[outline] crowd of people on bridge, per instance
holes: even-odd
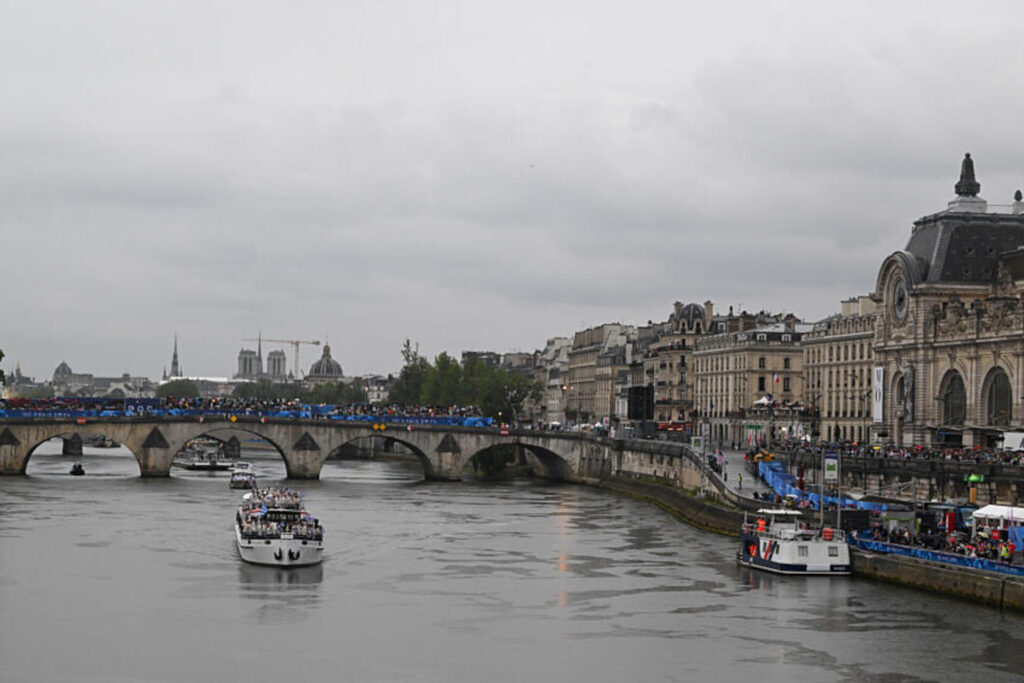
[[[0,410],[25,411],[37,413],[58,413],[96,411],[118,411],[137,416],[173,410],[245,415],[259,415],[284,412],[301,411],[310,407],[297,399],[270,399],[227,397],[170,397],[145,399],[69,398],[60,397],[39,399],[17,398],[0,400]],[[398,417],[434,418],[439,417],[484,417],[478,406],[444,405],[376,405],[351,403],[346,405],[316,406],[317,410],[311,412],[311,418],[328,418],[336,416]]]

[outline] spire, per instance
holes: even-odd
[[[961,173],[959,181],[955,185],[955,191],[958,196],[967,197],[976,197],[980,191],[980,184],[976,181],[973,162],[970,153],[966,153],[961,166]]]
[[[980,185],[975,178],[974,165],[970,153],[966,153],[961,165],[961,172],[959,181],[954,186],[957,196],[948,203],[947,211],[958,213],[987,213],[987,201],[978,196]]]
[[[178,350],[177,335],[175,331],[174,338],[174,343],[170,375],[172,377],[177,377],[181,376],[178,357]]]
[[[263,366],[262,343],[262,333],[261,328],[258,332],[258,345],[257,354],[258,358],[257,363],[257,375],[263,375]]]

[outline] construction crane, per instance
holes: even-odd
[[[244,338],[243,341],[255,341],[259,342],[266,341],[272,343],[284,343],[293,345],[294,349],[294,377],[296,380],[300,379],[299,350],[301,344],[320,346],[321,342],[317,340],[310,341],[300,340],[280,339]]]

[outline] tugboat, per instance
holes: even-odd
[[[805,575],[849,575],[851,571],[849,548],[844,532],[828,527],[810,528],[799,520],[803,517],[799,511],[787,509],[759,509],[755,523],[749,522],[746,517],[740,534],[740,547],[737,559],[739,565],[780,574]]]
[[[303,507],[303,497],[297,491],[266,489],[243,494],[241,505],[236,513],[235,532],[239,554],[244,561],[254,564],[281,567],[297,567],[314,565],[322,562],[324,529]]]
[[[81,476],[85,474],[84,466],[79,462],[75,462],[69,472],[70,475],[75,476]]]

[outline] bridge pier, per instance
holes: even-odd
[[[78,434],[76,433],[69,437],[62,439],[62,455],[69,456],[83,456],[83,438]]]

